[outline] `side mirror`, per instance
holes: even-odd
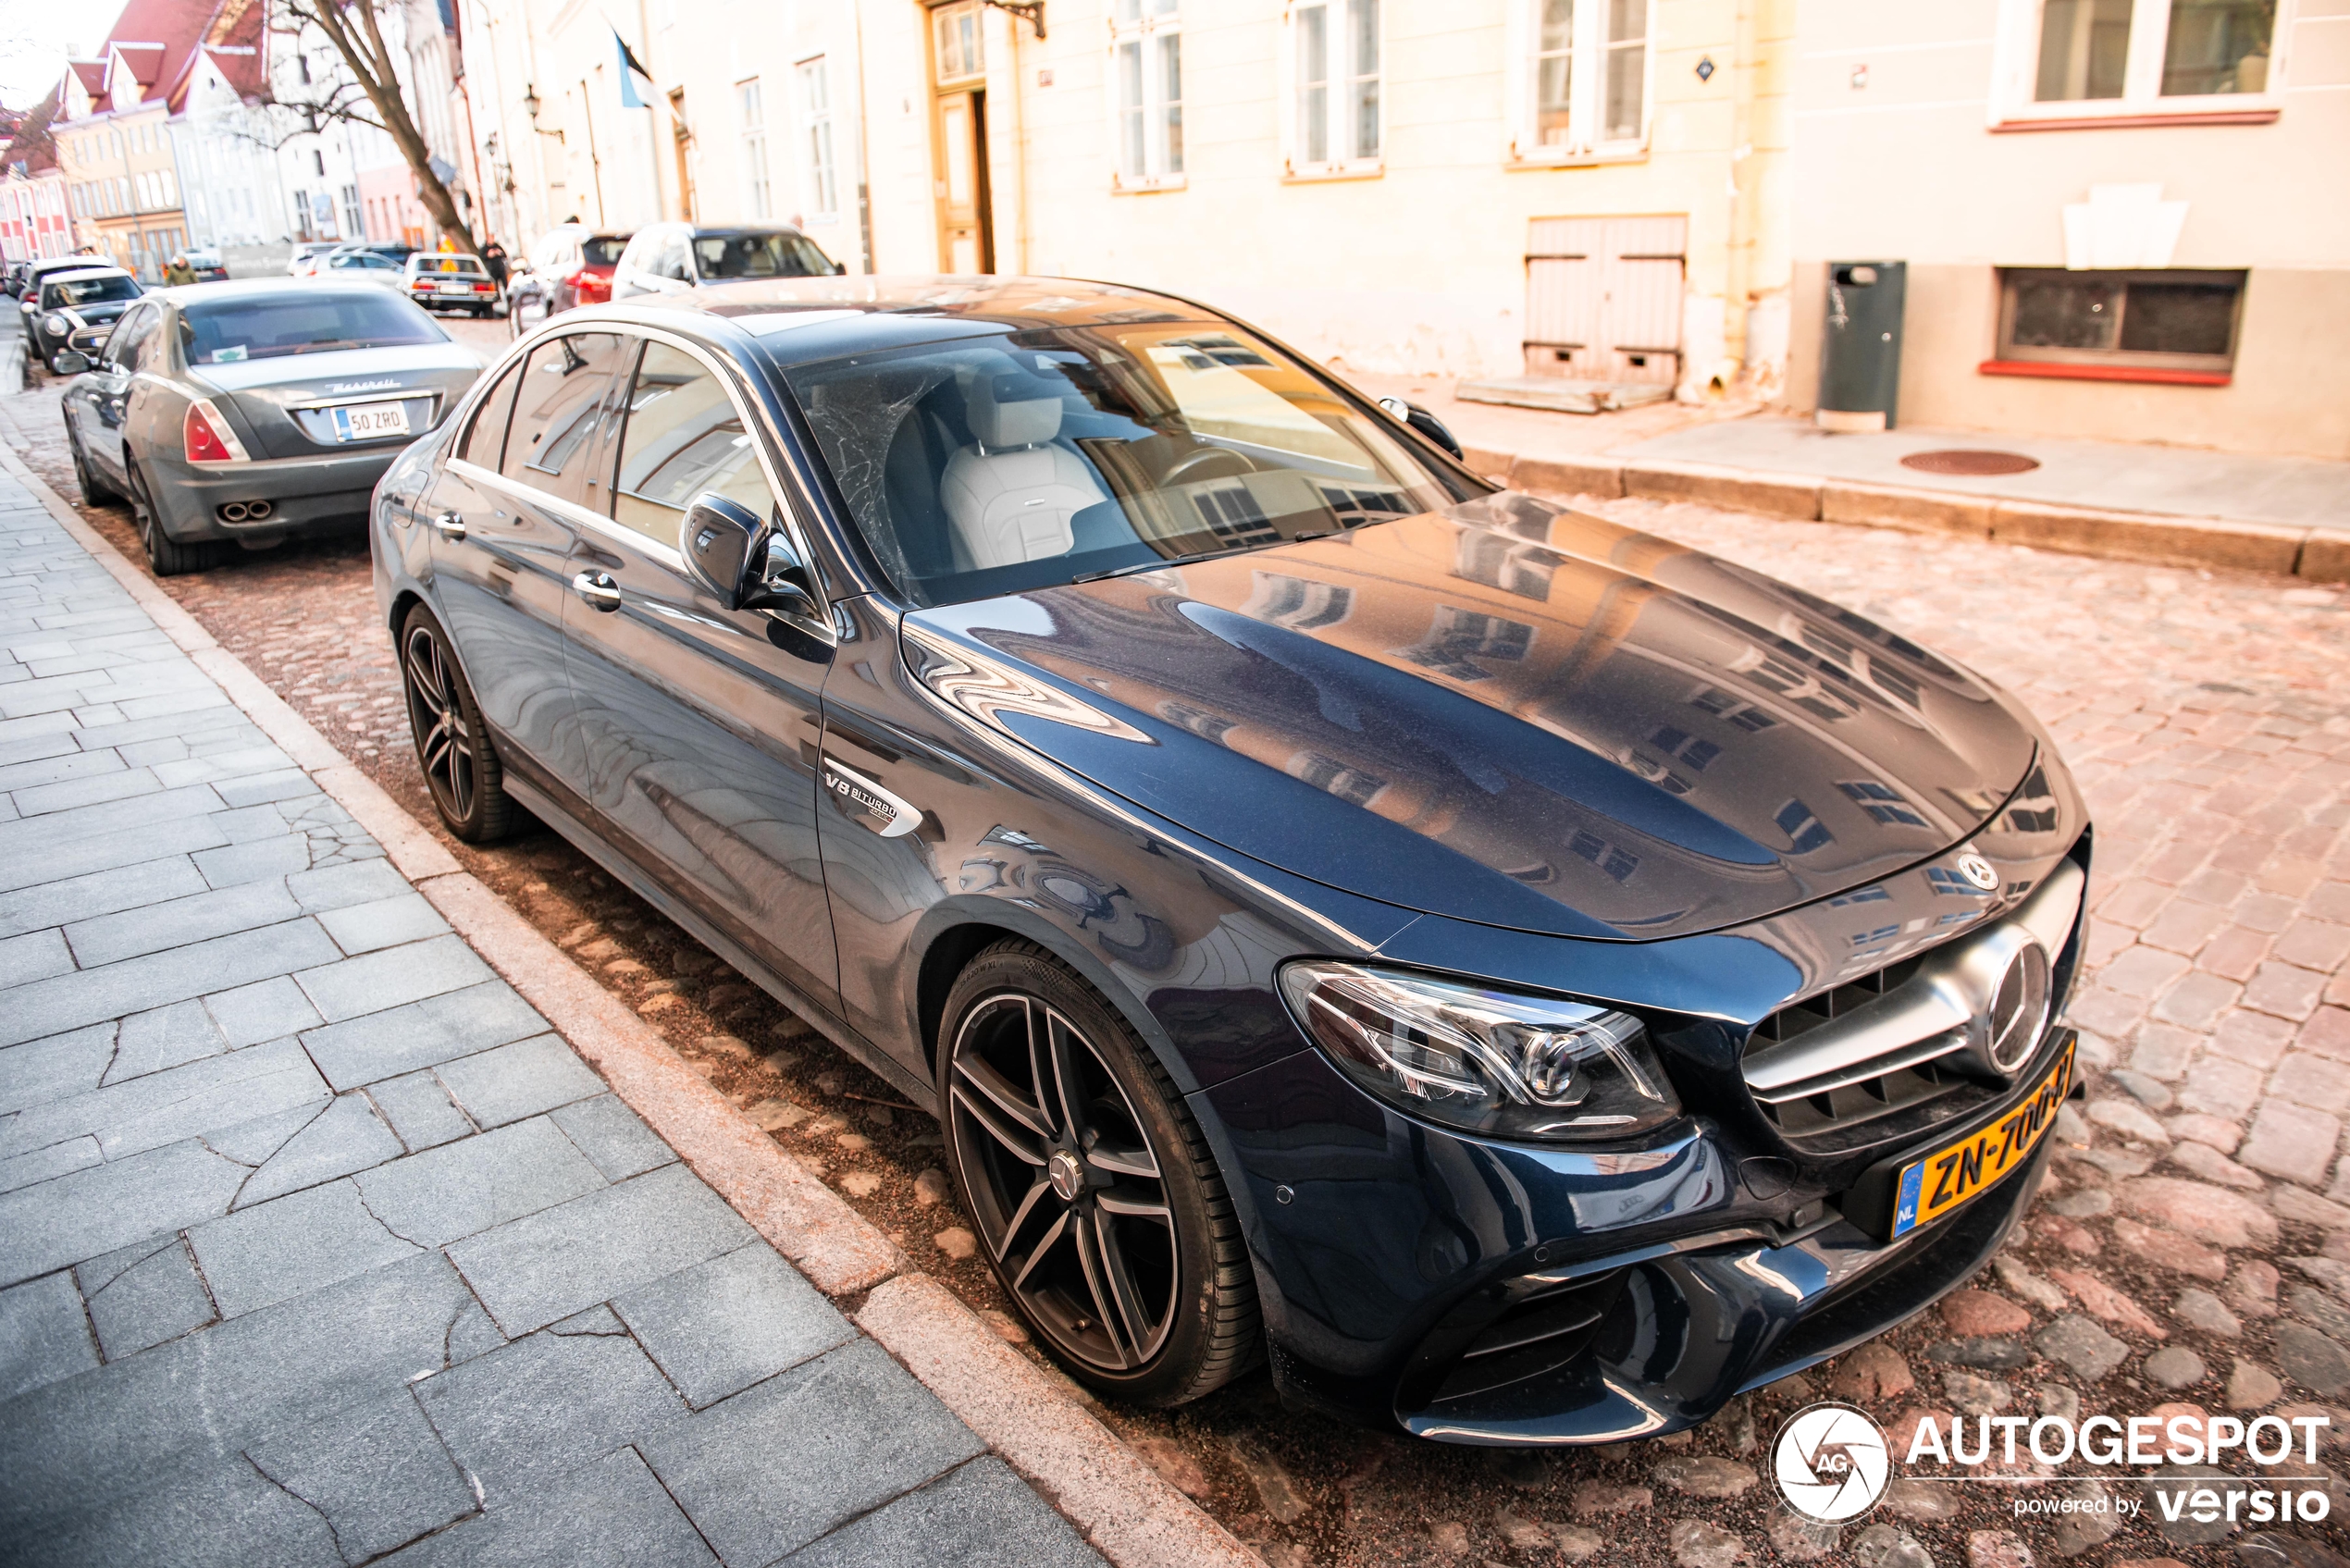
[[[745,507],[715,492],[702,492],[687,508],[681,544],[690,571],[702,585],[731,610],[773,610],[813,619],[821,618],[807,571],[780,533],[772,531]]]
[[[85,354],[75,351],[68,350],[60,352],[53,357],[56,373],[61,376],[73,376],[84,373],[91,368],[91,362]]]
[[[1457,460],[1466,461],[1463,449],[1449,428],[1430,412],[1422,406],[1401,398],[1389,397],[1379,400],[1380,408],[1437,444]]]

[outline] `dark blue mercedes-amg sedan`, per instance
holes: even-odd
[[[1672,1431],[1920,1311],[1984,1263],[2030,1199],[2074,1064],[2060,1013],[2083,943],[2090,826],[2047,735],[2010,697],[1893,632],[1749,569],[1480,480],[1425,412],[1369,401],[1258,331],[1179,298],[1063,279],[826,278],[750,284],[571,313],[523,340],[377,486],[372,529],[378,597],[402,657],[420,764],[454,833],[494,838],[526,809],[942,1119],[953,1178],[994,1268],[1047,1347],[1096,1389],[1161,1405],[1201,1395],[1264,1357],[1287,1400],[1433,1438],[1485,1444],[1583,1444]]]

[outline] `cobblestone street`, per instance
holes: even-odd
[[[2092,1097],[2061,1119],[2058,1155],[2027,1227],[1973,1290],[1837,1364],[1743,1399],[1702,1431],[1646,1445],[1547,1456],[1420,1446],[1280,1412],[1263,1372],[1176,1413],[1096,1409],[1148,1462],[1277,1565],[1616,1562],[1716,1568],[1840,1555],[1871,1568],[1986,1568],[2041,1561],[2335,1565],[2350,1492],[2334,1475],[2350,1426],[2350,595],[2281,579],[2096,562],[1942,536],[1786,522],[1626,500],[1599,508],[1615,519],[1747,563],[1873,617],[2009,686],[2050,726],[2096,811],[2093,945],[2070,1016],[2081,1031]],[[445,841],[461,863],[595,972],[763,1128],[1016,1342],[1022,1340],[946,1197],[935,1128],[550,833],[482,850]],[[2165,1524],[2149,1488],[2113,1479],[2064,1484],[2148,1499],[2135,1523],[2100,1512],[2012,1518],[2006,1488],[1900,1482],[1865,1525],[1836,1537],[1775,1512],[1763,1451],[1785,1414],[1825,1391],[1872,1409],[1903,1452],[1922,1416],[2090,1413],[2330,1415],[2335,1442],[2280,1474],[2325,1476],[2335,1512],[2323,1525]],[[434,832],[359,537],[255,552],[164,586],[206,628]],[[77,501],[51,378],[0,404],[0,433],[58,493]],[[120,510],[80,509],[129,557],[140,552]],[[493,348],[503,324],[456,331]]]

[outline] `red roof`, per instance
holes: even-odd
[[[166,98],[175,112],[184,100],[185,83],[197,52],[223,9],[222,0],[129,0],[105,42],[109,52],[118,52],[140,89],[136,99],[142,103]]]
[[[94,100],[103,99],[107,64],[106,60],[77,61],[68,62],[83,91]]]

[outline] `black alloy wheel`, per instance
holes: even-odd
[[[1259,1318],[1254,1278],[1232,1206],[1205,1138],[1166,1073],[1119,1017],[1082,980],[1034,945],[1012,940],[985,950],[959,976],[945,1007],[940,1087],[951,1165],[986,1259],[1024,1315],[1071,1370],[1097,1389],[1148,1404],[1173,1405],[1207,1393],[1252,1364],[1257,1352]]]
[[[512,824],[514,808],[502,787],[502,768],[489,741],[475,698],[437,621],[421,605],[409,612],[400,640],[403,685],[418,760],[439,814],[454,835],[466,843],[489,842],[505,835]]]
[[[139,470],[135,466],[127,468],[128,500],[135,526],[153,572],[159,578],[203,570],[214,563],[215,551],[209,543],[184,543],[171,539],[165,530]]]

